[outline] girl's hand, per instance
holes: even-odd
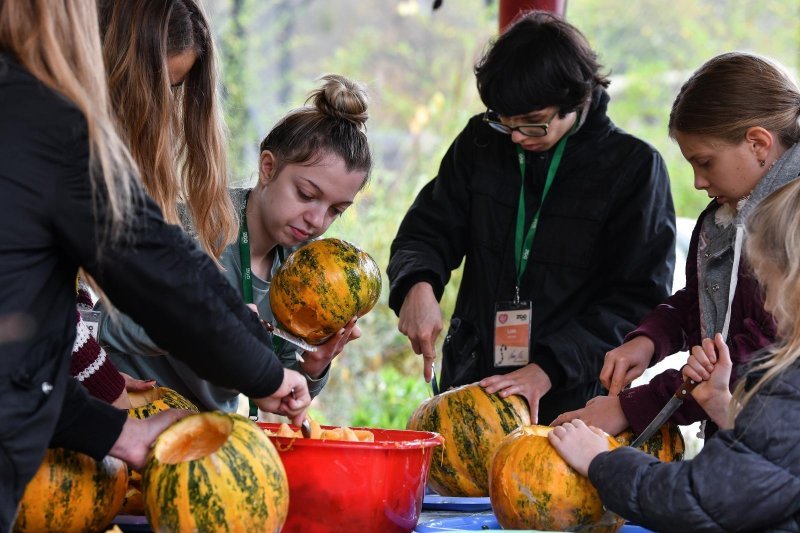
[[[305,377],[298,372],[284,368],[284,379],[279,388],[270,396],[253,400],[260,410],[290,417],[294,425],[299,427],[306,418],[305,414],[310,404],[311,399]]]
[[[127,410],[132,407],[128,394],[128,392],[138,392],[153,389],[156,385],[156,380],[142,380],[136,379],[125,373],[120,372],[120,374],[123,378],[125,383],[125,387],[119,397],[111,403],[113,406],[119,409]]]
[[[695,399],[718,426],[724,429],[728,427],[728,414],[731,397],[730,386],[730,378],[732,370],[732,363],[727,345],[718,332],[712,340],[707,338],[703,340],[701,346],[694,346],[691,350],[687,363],[682,370],[684,379],[692,379],[700,384],[691,392]]]
[[[618,347],[606,353],[604,364],[599,376],[600,383],[609,391],[609,396],[617,396],[624,387],[643,374],[653,358],[655,347],[651,339],[643,335],[634,338]]]
[[[598,396],[589,400],[584,408],[574,411],[563,413],[552,422],[550,426],[557,426],[577,419],[590,426],[599,428],[612,435],[617,435],[629,427],[629,423],[621,407],[620,401],[618,396]]]
[[[313,352],[304,352],[303,356],[304,362],[300,365],[303,371],[313,379],[319,378],[334,358],[342,352],[346,344],[351,341],[361,337],[361,329],[356,325],[357,317],[353,317],[346,325],[323,344],[318,347],[317,351]]]
[[[588,470],[592,460],[601,453],[610,450],[610,445],[607,435],[600,429],[588,426],[580,420],[577,419],[554,428],[548,435],[549,442],[566,462],[581,475],[588,477]]]

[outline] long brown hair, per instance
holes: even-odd
[[[193,0],[98,0],[104,54],[112,102],[122,131],[141,170],[141,178],[146,190],[160,206],[168,222],[180,224],[177,205],[181,200],[186,202],[201,246],[214,258],[219,258],[226,245],[237,239],[238,223],[228,192],[228,171],[224,146],[225,133],[217,99],[217,71],[210,28],[199,4]],[[193,49],[197,58],[181,86],[171,87],[168,74],[167,58]]]
[[[748,129],[755,126],[760,126],[777,134],[782,145],[788,148],[800,139],[800,125],[798,121],[798,106],[800,102],[800,92],[797,85],[783,67],[767,58],[744,52],[731,52],[714,57],[699,68],[682,86],[673,104],[669,120],[669,133],[674,137],[674,131],[713,137],[735,145],[742,142]]]
[[[109,227],[106,235],[115,239],[124,233],[135,195],[132,185],[136,166],[114,127],[110,110],[106,80],[102,69],[98,68],[102,61],[95,0],[1,0],[0,5],[0,50],[10,54],[29,72],[49,87],[63,95],[81,111],[87,122],[90,147],[90,177],[95,190],[104,190]]]
[[[772,347],[766,356],[757,361],[754,370],[762,374],[751,388],[745,389],[746,379],[741,379],[734,391],[730,420],[734,419],[736,415],[758,391],[800,358],[800,259],[800,178],[786,185],[769,196],[756,206],[746,222],[748,237],[745,249],[746,256],[760,282],[766,281],[774,286],[771,291],[777,296],[772,313],[776,322],[780,341]],[[765,277],[765,272],[775,273],[770,277]]]

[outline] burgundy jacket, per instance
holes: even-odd
[[[715,206],[712,202],[699,217],[692,234],[686,265],[686,286],[675,293],[646,316],[637,328],[625,337],[625,342],[643,334],[655,343],[655,352],[651,365],[660,361],[667,356],[701,344],[699,299],[698,290],[697,258],[700,229],[705,216],[714,216]],[[743,260],[739,267],[739,278],[732,304],[728,343],[733,364],[731,385],[743,374],[742,366],[747,364],[757,351],[773,343],[776,337],[776,327],[772,316],[764,310],[762,291]],[[627,389],[620,393],[621,406],[633,432],[640,433],[659,412],[682,383],[682,376],[679,370],[670,369],[654,377],[648,384]],[[707,419],[707,415],[691,396],[671,417],[672,422],[683,425]]]

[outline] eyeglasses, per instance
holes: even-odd
[[[500,121],[500,115],[491,110],[487,110],[484,114],[483,121],[495,130],[505,134],[510,134],[514,131],[518,131],[522,134],[529,137],[543,137],[547,135],[548,129],[551,122],[558,114],[558,109],[545,123],[535,124],[523,124],[516,126],[508,126]]]

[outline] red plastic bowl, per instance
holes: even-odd
[[[359,428],[371,431],[375,436],[375,442],[326,441],[283,437],[270,437],[278,450],[287,473],[290,493],[288,518],[281,532],[295,532],[312,533],[353,531],[362,532],[411,532],[415,528],[420,515],[426,481],[434,448],[441,444],[441,437],[435,433],[418,431]],[[260,427],[276,432],[280,424],[259,422]],[[328,430],[334,426],[321,426]]]

